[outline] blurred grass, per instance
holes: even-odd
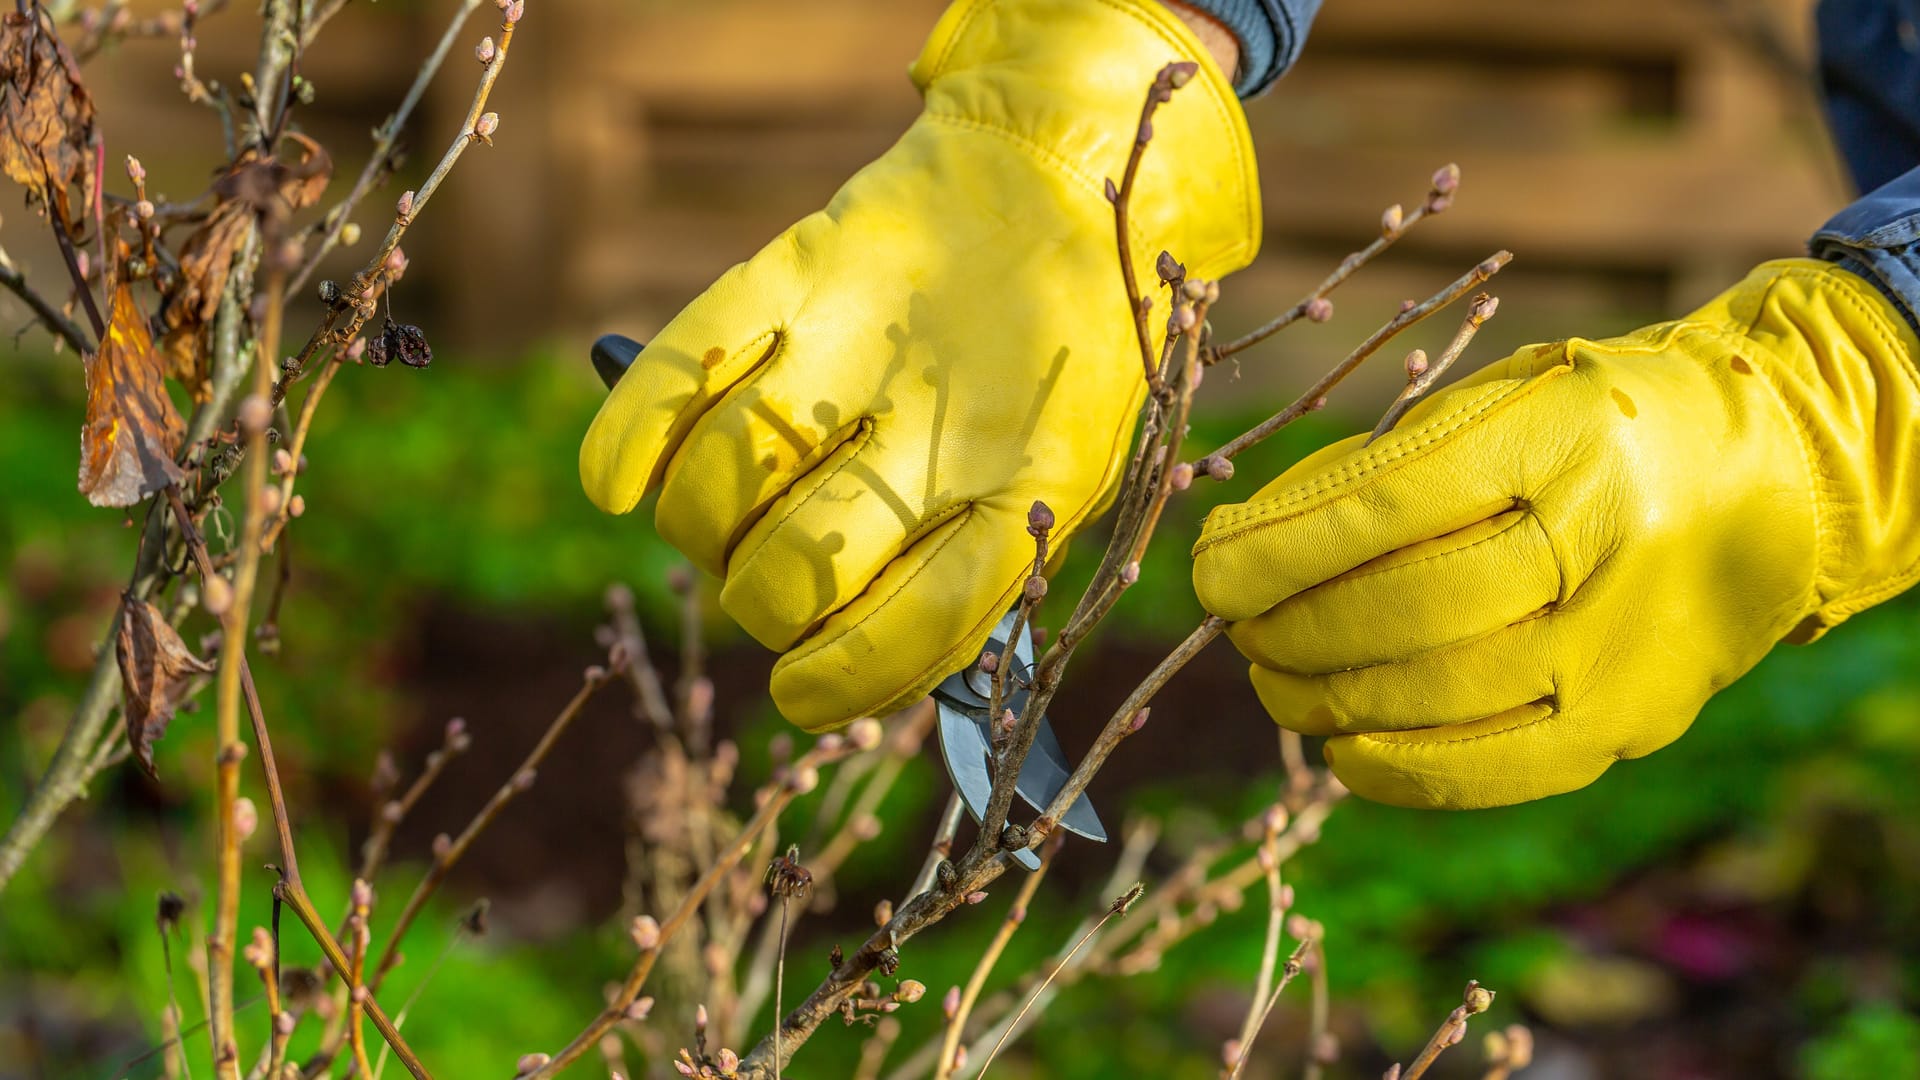
[[[1743,970],[1773,993],[1777,1071],[1815,1077],[1920,1075],[1920,1029],[1910,1012],[1920,981],[1920,604],[1908,599],[1865,613],[1814,648],[1784,648],[1711,703],[1686,739],[1584,791],[1520,808],[1443,816],[1348,802],[1330,820],[1323,841],[1287,867],[1304,912],[1326,923],[1335,993],[1366,1008],[1341,1014],[1350,1045],[1417,1046],[1470,974],[1503,991],[1496,1021],[1527,1016],[1568,1039],[1608,1039],[1701,1006],[1697,995],[1754,993],[1745,982],[1686,974],[1672,916],[1683,906],[1763,914],[1762,959]],[[641,519],[605,518],[579,495],[573,454],[600,393],[582,363],[545,356],[510,366],[345,372],[314,434],[304,516],[293,531],[296,584],[283,619],[289,644],[270,676],[282,753],[308,774],[359,776],[409,713],[408,688],[388,675],[420,608],[440,596],[472,608],[589,629],[608,580],[632,581],[656,622],[665,620],[664,571],[678,562]],[[44,1033],[47,1075],[108,1075],[127,1047],[154,1038],[167,987],[152,919],[158,891],[205,892],[203,811],[210,780],[203,720],[184,715],[161,748],[159,810],[132,811],[112,794],[78,806],[5,895],[0,920],[0,1010],[57,1002],[74,1029]],[[0,742],[1,809],[11,815],[52,748],[131,557],[135,535],[73,490],[79,382],[71,362],[12,364],[0,378],[0,473],[10,481],[0,540],[0,708],[17,718],[16,737]],[[1142,978],[1085,984],[1062,997],[1025,1050],[1031,1071],[1048,1076],[1214,1076],[1218,1003],[1244,991],[1257,958],[1264,911],[1257,896]],[[623,970],[629,948],[617,928],[587,928],[548,941],[487,940],[451,951],[407,1030],[442,1077],[495,1076],[520,1053],[557,1044],[599,1005],[596,986]],[[1110,635],[1167,641],[1199,618],[1184,565],[1199,513],[1178,504]],[[1273,782],[1261,761],[1238,787],[1171,778],[1135,794],[1130,810],[1239,819],[1260,806]],[[301,781],[303,868],[323,912],[343,902],[344,837],[354,821]],[[904,971],[939,992],[964,977],[1002,897],[982,912],[912,943]],[[1034,968],[1095,898],[1044,894],[992,985]],[[1236,480],[1200,498],[1238,498],[1343,425],[1318,416],[1243,459]],[[843,892],[887,884],[918,839],[897,828],[861,851],[843,874]],[[423,921],[391,993],[406,994],[448,939],[459,909],[449,901]],[[808,1050],[805,1075],[845,1075],[860,1033],[828,1029]],[[923,808],[940,786],[923,760],[889,798],[889,821]],[[864,914],[848,910],[809,923],[807,950],[864,932]],[[764,742],[781,724],[763,711],[743,736],[748,772],[764,774]],[[1198,421],[1190,447],[1215,446],[1248,418],[1213,416]],[[1085,579],[1099,544],[1078,542],[1057,591]],[[903,1011],[909,1049],[938,1026],[934,1006]],[[266,889],[248,888],[242,927],[267,921]],[[242,1016],[252,1046],[267,1022],[258,1004]],[[0,1073],[25,1050],[0,1033]],[[311,960],[312,948],[290,932],[289,961]],[[176,986],[194,1019],[192,981],[176,968]],[[1270,1031],[1261,1056],[1295,1052]],[[176,964],[200,931],[175,941]],[[160,1076],[157,1057],[131,1075]],[[411,886],[404,869],[385,888]]]

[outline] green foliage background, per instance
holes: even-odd
[[[1289,871],[1303,910],[1326,923],[1341,1029],[1360,1075],[1419,1044],[1469,975],[1503,991],[1492,1020],[1533,1022],[1550,1046],[1635,1045],[1680,1069],[1687,1053],[1662,1050],[1676,1028],[1704,1048],[1742,1045],[1758,1024],[1760,1061],[1742,1075],[1920,1076],[1920,952],[1920,604],[1908,599],[1865,613],[1812,648],[1784,648],[1711,704],[1684,740],[1582,792],[1515,809],[1443,816],[1347,802]],[[577,627],[585,660],[603,586],[615,578],[635,583],[651,616],[665,615],[660,580],[677,559],[638,521],[603,518],[578,493],[573,453],[599,395],[582,363],[539,356],[508,367],[473,368],[445,358],[427,372],[348,370],[321,415],[294,539],[301,576],[284,615],[289,648],[261,669],[284,758],[301,763],[302,865],[323,911],[344,902],[347,837],[359,808],[325,800],[311,775],[358,776],[418,707],[388,670],[420,607],[436,595],[488,613]],[[152,911],[158,891],[206,892],[211,755],[203,718],[184,715],[160,749],[162,811],[131,813],[109,778],[76,807],[0,900],[0,1018],[26,1008],[63,1018],[58,1030],[0,1028],[0,1075],[106,1076],[155,1037],[168,988]],[[0,374],[0,708],[16,721],[0,748],[0,810],[12,815],[50,753],[131,558],[135,536],[113,512],[90,509],[73,488],[79,380],[72,358],[10,362]],[[1264,919],[1258,901],[1221,919],[1150,975],[1084,984],[1063,997],[1005,1075],[1211,1077],[1218,1072],[1208,1013],[1250,984]],[[554,939],[490,938],[450,950],[407,1024],[418,1050],[445,1077],[503,1076],[521,1052],[558,1045],[599,1005],[598,986],[626,968],[629,947],[618,927],[583,927]],[[1108,640],[1166,643],[1197,619],[1183,558],[1200,514],[1171,518]],[[963,978],[1004,899],[996,896],[982,913],[939,928],[908,948],[903,972],[933,987],[925,1004],[902,1011],[910,1048],[938,1027],[938,994]],[[1678,914],[1736,915],[1752,963],[1732,977],[1677,974],[1652,925]],[[1260,766],[1238,787],[1170,776],[1131,793],[1128,810],[1235,822],[1261,805],[1274,779]],[[1099,897],[1045,890],[995,982],[1032,968]],[[1219,497],[1235,498],[1343,426],[1319,417],[1249,458]],[[894,882],[918,837],[895,827],[858,855],[842,876],[847,891]],[[422,921],[394,987],[405,996],[448,941],[459,898]],[[797,1076],[844,1076],[859,1035],[830,1028],[808,1050]],[[887,820],[916,820],[942,789],[929,758],[895,790]],[[865,912],[845,910],[815,921],[797,955],[864,934]],[[780,723],[765,707],[743,721],[749,772]],[[1292,1063],[1299,1017],[1278,1016],[1261,1056]],[[1246,417],[1210,416],[1192,445],[1209,446],[1245,426]],[[248,882],[242,928],[268,920],[265,878]],[[173,942],[177,993],[193,995],[179,959],[205,931],[195,926]],[[1096,544],[1081,542],[1055,595],[1085,576]],[[241,1021],[252,1046],[267,1023],[257,1003]],[[418,866],[401,866],[383,889],[407,890]],[[290,962],[313,958],[299,933],[288,933]],[[131,1068],[130,1076],[161,1076],[156,1058]],[[742,640],[716,619],[720,646]]]

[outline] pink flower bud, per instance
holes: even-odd
[[[1390,237],[1398,233],[1404,224],[1404,211],[1400,204],[1393,204],[1383,212],[1380,224],[1382,235]]]
[[[1129,721],[1128,729],[1129,733],[1136,733],[1144,728],[1150,716],[1151,707],[1141,707]]]
[[[903,981],[894,995],[896,999],[904,1003],[910,1004],[920,1001],[927,989],[924,983],[917,980],[909,979]]]
[[[1120,580],[1123,585],[1130,586],[1138,581],[1140,573],[1140,566],[1138,561],[1129,561],[1122,569],[1119,575]]]
[[[236,413],[242,432],[250,435],[264,430],[272,418],[272,408],[265,398],[257,394],[248,394],[241,402]]]
[[[436,835],[431,843],[431,851],[437,861],[443,861],[452,853],[452,838],[444,832]]]
[[[1432,179],[1432,190],[1434,194],[1444,196],[1453,194],[1458,188],[1461,177],[1461,170],[1457,164],[1451,163],[1436,171]]]
[[[150,221],[156,213],[155,205],[150,200],[140,199],[135,204],[135,213],[140,221]]]
[[[1192,465],[1187,463],[1182,463],[1174,467],[1170,480],[1172,489],[1176,491],[1183,491],[1189,488],[1194,477],[1194,469]]]
[[[845,738],[837,733],[827,733],[819,737],[816,741],[815,748],[817,752],[823,755],[837,754],[845,745]]]
[[[496,112],[489,112],[482,115],[475,123],[474,132],[475,136],[483,141],[489,141],[499,128],[500,118]]]
[[[1405,369],[1410,379],[1416,379],[1428,372],[1429,364],[1427,354],[1422,349],[1414,349],[1407,356],[1405,362]]]
[[[1230,460],[1219,455],[1211,455],[1200,463],[1209,477],[1217,481],[1225,481],[1231,479],[1234,474],[1234,466]]]
[[[233,827],[238,840],[243,843],[256,831],[259,822],[257,808],[251,799],[243,796],[238,798],[233,805],[232,813]]]
[[[1027,603],[1037,603],[1046,596],[1048,584],[1045,578],[1036,574],[1028,578],[1023,587],[1023,597]]]
[[[497,49],[492,36],[487,36],[475,50],[475,55],[478,62],[484,65],[491,63],[497,54]]]
[[[819,774],[818,769],[810,765],[806,765],[793,771],[787,782],[788,787],[796,794],[805,794],[811,791],[819,784]]]
[[[656,919],[649,915],[639,915],[634,918],[630,927],[630,935],[637,949],[644,953],[659,947],[661,936],[661,929]]]
[[[130,181],[136,184],[144,183],[147,177],[147,173],[139,159],[130,155],[125,158],[125,168]]]
[[[525,1074],[533,1072],[547,1065],[551,1061],[550,1054],[536,1052],[524,1055],[517,1062],[516,1067],[518,1074]]]
[[[992,674],[996,672],[999,666],[999,658],[997,654],[989,650],[982,653],[976,665],[983,673]]]
[[[967,894],[965,898],[965,902],[970,905],[975,905],[983,902],[989,897],[986,891],[975,891]]]
[[[1045,502],[1037,500],[1031,506],[1028,516],[1028,531],[1037,536],[1048,532],[1053,529],[1056,523],[1055,515]]]
[[[396,203],[396,216],[403,221],[410,219],[414,210],[416,199],[416,191],[409,189],[401,194]]]
[[[1324,323],[1330,320],[1334,310],[1332,301],[1325,296],[1317,296],[1308,301],[1304,313],[1308,320],[1317,323]]]
[[[858,751],[868,751],[878,746],[882,738],[883,730],[880,721],[871,717],[863,717],[850,725],[846,733],[848,740]]]
[[[942,1013],[946,1019],[952,1020],[957,1014],[961,998],[961,988],[957,985],[953,985],[945,994],[942,1001]]]
[[[651,1012],[655,1004],[655,999],[650,996],[643,996],[628,1005],[625,1011],[626,1018],[635,1021],[645,1020]]]

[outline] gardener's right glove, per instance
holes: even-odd
[[[1264,705],[1283,726],[1328,738],[1324,752],[1334,772],[1359,795],[1406,806],[1464,808],[1516,803],[1586,786],[1618,759],[1646,755],[1679,736],[1709,696],[1747,671],[1779,640],[1806,641],[1920,578],[1920,348],[1911,319],[1920,290],[1920,169],[1840,216],[1816,240],[1816,253],[1833,260],[1771,262],[1694,315],[1611,341],[1574,340],[1526,349],[1425,402],[1374,444],[1349,439],[1308,458],[1244,503],[1215,509],[1196,548],[1195,585],[1207,609],[1229,620]]]

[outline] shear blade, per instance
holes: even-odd
[[[937,703],[942,754],[951,778],[967,809],[976,822],[982,819],[991,800],[992,784],[990,748],[983,726],[974,718],[942,698]],[[1017,862],[1030,871],[1038,869],[1040,860],[1031,849],[1022,849],[1012,853]]]
[[[976,822],[982,818],[991,799],[992,777],[990,682],[974,665],[951,675],[933,690],[939,710],[942,753],[957,790]],[[1032,747],[1015,782],[1016,793],[1035,810],[1043,812],[1070,781],[1072,769],[1050,724],[1044,717],[1039,722]],[[1023,713],[1028,695],[1025,689],[1033,661],[1031,640],[1023,633],[1012,651],[1005,707]],[[1059,823],[1069,831],[1095,841],[1106,841],[1106,833],[1084,792],[1074,801]],[[1013,631],[1014,617],[1010,612],[992,633],[986,650],[996,655],[1005,655],[1007,638]],[[1027,869],[1037,868],[1039,862],[1029,849],[1015,854]]]

